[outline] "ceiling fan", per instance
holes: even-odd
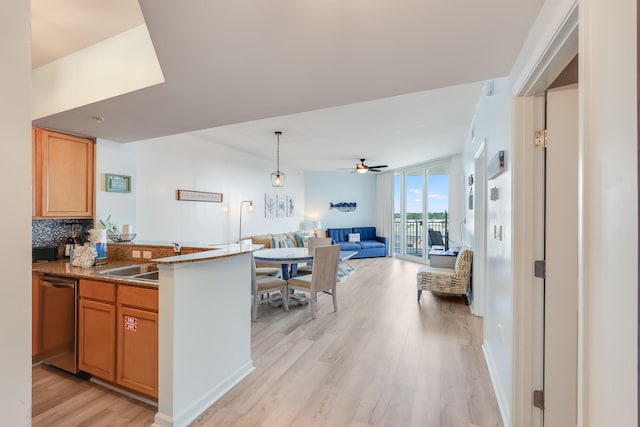
[[[354,172],[362,173],[363,174],[369,172],[369,171],[374,172],[381,172],[381,169],[384,168],[388,167],[387,165],[383,165],[369,166],[364,163],[365,159],[360,159],[360,163],[357,163]],[[339,168],[342,169],[352,169],[350,168]]]

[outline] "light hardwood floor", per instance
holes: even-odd
[[[330,295],[319,294],[318,319],[311,320],[309,306],[292,307],[290,312],[265,304],[259,307],[257,320],[252,326],[252,353],[256,370],[192,423],[193,427],[228,426],[418,426],[424,427],[502,426],[495,398],[482,354],[482,319],[472,316],[461,298],[437,298],[425,291],[419,304],[416,300],[416,274],[419,264],[388,258],[352,260],[357,272],[338,286],[338,312],[334,314]],[[80,425],[143,426],[152,423],[155,408],[119,396],[98,386],[66,376],[62,383],[58,373],[51,374],[52,368],[34,367],[33,426],[76,426]]]

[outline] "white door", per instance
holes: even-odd
[[[544,427],[568,427],[577,425],[577,357],[578,335],[578,86],[576,84],[553,89],[547,91],[547,118],[548,144],[546,153],[545,259],[546,263],[544,325]]]

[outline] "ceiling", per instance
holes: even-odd
[[[388,164],[392,169],[460,152],[481,92],[482,81],[508,75],[519,50],[544,0],[437,1],[433,0],[330,0],[249,2],[234,0],[191,0],[185,3],[168,0],[140,0],[140,10],[132,0],[102,1],[32,0],[33,65],[41,65],[139,24],[141,10],[167,82],[35,120],[35,125],[122,142],[128,142],[187,132],[204,139],[275,160],[275,130],[281,130],[281,161],[309,170],[330,170],[353,166],[362,157],[370,164]],[[104,117],[99,124],[92,117]]]
[[[31,24],[32,44],[32,68],[36,68],[140,25],[144,23],[144,18],[137,1],[127,0],[84,0],[80,1],[58,0],[31,0],[32,8]]]

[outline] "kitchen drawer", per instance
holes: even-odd
[[[79,297],[115,303],[116,299],[116,286],[112,283],[88,280],[80,280],[79,291]]]
[[[135,307],[154,311],[158,311],[158,290],[154,289],[142,288],[133,286],[119,285],[118,288],[118,304],[131,307]]]

